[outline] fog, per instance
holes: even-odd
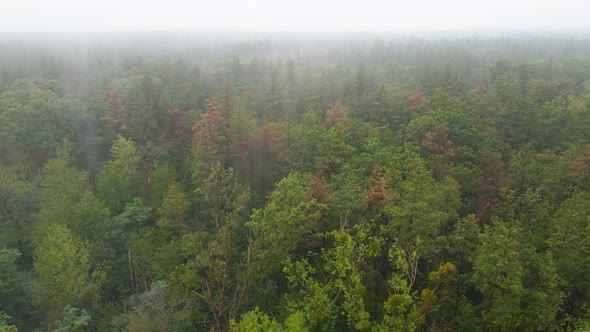
[[[99,1],[59,0],[3,0],[0,15],[0,32],[122,32],[171,31],[245,33],[361,33],[394,32],[399,33],[479,30],[484,31],[510,30],[563,31],[590,30],[590,21],[586,18],[590,8],[589,0],[506,0],[486,1],[452,0],[391,1],[379,0],[354,1],[348,0],[335,1],[291,0],[284,1],[262,0],[207,0],[201,1],[179,0],[159,1],[143,0],[103,0]]]

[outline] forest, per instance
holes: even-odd
[[[122,36],[106,35],[94,36],[0,35],[0,331],[236,331],[590,331],[590,36],[526,35],[438,38],[235,38],[205,39],[188,35],[145,34]]]

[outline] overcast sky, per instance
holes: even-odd
[[[285,0],[161,0],[0,0],[0,31],[35,32],[140,31],[232,31],[255,32],[371,32],[402,31],[482,30],[590,30],[590,0],[392,0],[388,1],[382,0]]]

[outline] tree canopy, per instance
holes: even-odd
[[[153,36],[154,41],[131,40],[121,45],[114,40],[67,47],[58,43],[0,42],[0,331],[584,331],[590,326],[590,38],[534,37],[369,40],[358,37],[347,40],[263,40],[214,42]]]

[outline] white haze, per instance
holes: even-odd
[[[458,0],[406,0],[402,1],[368,0],[361,1],[339,0],[322,1],[318,0],[208,0],[204,1],[172,0],[163,1],[137,0],[1,0],[0,5],[0,32],[102,32],[183,31],[206,32],[275,33],[347,33],[396,32],[400,33],[422,31],[428,32],[477,30],[484,31],[512,30],[531,31],[590,31],[590,0],[494,0],[480,1]]]

